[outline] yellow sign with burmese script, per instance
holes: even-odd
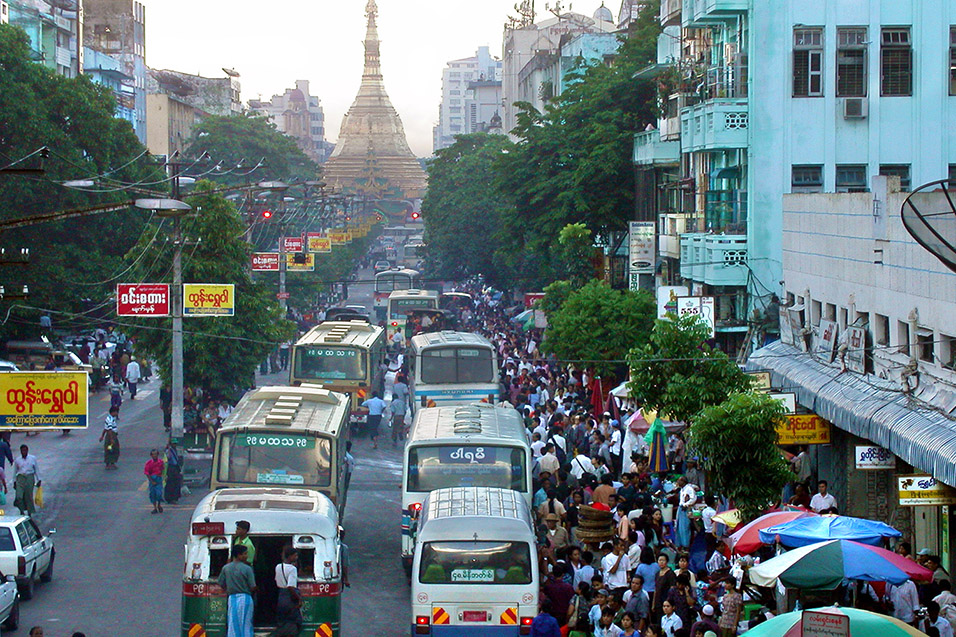
[[[88,425],[88,380],[86,372],[66,372],[49,371],[45,372],[0,372],[0,428],[23,430],[64,429],[85,429]]]
[[[827,444],[831,443],[830,428],[830,423],[819,416],[814,414],[786,415],[777,427],[778,444],[785,445],[814,444]]]
[[[235,316],[235,284],[183,284],[183,315],[187,317],[228,316]]]
[[[333,246],[341,245],[345,245],[351,242],[352,238],[350,232],[346,231],[334,231],[329,233],[330,238]]]

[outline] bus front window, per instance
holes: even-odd
[[[408,480],[407,491],[412,492],[428,492],[441,488],[472,486],[505,488],[521,492],[527,492],[525,456],[522,449],[515,447],[474,445],[470,446],[450,446],[426,446],[412,447],[408,452]]]
[[[421,355],[421,377],[424,384],[495,383],[492,353],[490,349],[469,347],[446,347],[424,350]]]
[[[248,484],[291,485],[309,487],[326,487],[331,485],[331,451],[329,439],[309,435],[274,432],[250,433],[220,432],[219,481],[228,484]]]
[[[365,352],[354,348],[345,348],[301,346],[295,349],[293,377],[300,380],[366,380],[367,356]]]
[[[420,562],[419,581],[424,584],[501,584],[522,585],[532,583],[532,574],[529,545],[525,542],[491,541],[442,541],[438,542],[427,542],[423,545]]]

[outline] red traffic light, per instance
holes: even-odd
[[[420,213],[416,212],[413,212],[411,216],[412,219],[419,219],[420,217]]]
[[[273,216],[273,212],[269,210],[266,210],[262,211],[261,215],[263,219],[269,219]]]

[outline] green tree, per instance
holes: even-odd
[[[713,490],[731,499],[742,512],[745,520],[754,518],[779,498],[782,487],[792,476],[778,448],[776,426],[785,415],[783,404],[764,393],[748,392],[731,394],[726,400],[717,405],[705,408],[695,420],[691,428],[690,444],[701,457]]]
[[[262,180],[264,175],[271,175],[283,180],[297,181],[318,180],[321,168],[300,149],[293,138],[283,134],[264,116],[256,114],[239,115],[206,117],[194,128],[188,147],[188,155],[194,159],[200,157],[204,152],[208,153],[212,161],[221,164],[223,171],[231,170],[241,163],[243,167],[225,175],[212,177],[216,181],[233,184],[254,180]],[[261,161],[264,167],[250,175],[245,175]]]
[[[554,315],[560,310],[571,294],[573,288],[571,282],[566,280],[558,280],[546,286],[544,289],[545,296],[537,302],[536,307],[544,311],[546,315]]]
[[[708,327],[696,315],[686,315],[679,318],[669,314],[668,318],[655,320],[649,343],[631,350],[628,356],[630,371],[629,394],[646,407],[657,410],[675,420],[691,423],[704,408],[722,403],[731,394],[748,390],[751,381],[727,355],[705,343],[709,337]]]
[[[429,187],[422,204],[422,213],[426,223],[425,239],[428,263],[438,277],[459,280],[482,273],[491,284],[512,287],[509,273],[496,255],[497,243],[495,233],[503,218],[513,213],[513,207],[508,199],[497,187],[496,168],[498,157],[512,149],[514,145],[506,136],[477,133],[458,136],[452,146],[439,150],[428,167]]]
[[[552,354],[562,361],[577,361],[584,367],[593,367],[597,374],[605,376],[624,367],[621,362],[629,350],[645,345],[651,329],[656,305],[652,297],[646,291],[614,290],[603,281],[593,280],[579,289],[572,291],[558,310],[548,314],[548,326],[542,347],[548,353]]]
[[[183,280],[187,283],[235,283],[235,317],[225,317],[184,319],[184,380],[187,386],[194,384],[235,398],[249,387],[256,368],[277,343],[294,335],[294,325],[282,317],[273,289],[251,280],[249,270],[251,246],[243,240],[245,226],[231,202],[212,191],[215,187],[209,182],[199,182],[194,195],[187,199],[195,213],[182,220],[182,232],[186,242],[183,258]],[[171,379],[171,319],[137,319],[128,330],[135,339],[137,350],[158,361],[163,379]],[[171,222],[167,221],[150,233],[126,257],[134,264],[159,264],[154,272],[170,272],[172,260]],[[155,275],[149,278],[134,276],[134,280],[160,281]],[[161,236],[167,234],[165,241],[150,241],[152,235]],[[134,270],[142,273],[138,265]]]
[[[131,200],[145,191],[166,190],[162,169],[149,158],[127,121],[114,117],[115,102],[110,91],[82,76],[70,80],[31,60],[28,36],[18,27],[0,24],[0,168],[8,165],[46,146],[51,154],[43,163],[44,175],[27,177],[0,173],[0,219],[6,220]],[[109,295],[124,267],[122,257],[138,240],[149,214],[130,207],[118,211],[46,223],[3,232],[3,247],[11,251],[25,246],[32,251],[29,268],[3,269],[1,283],[11,290],[28,283],[31,295],[25,304],[67,313],[53,315],[55,329],[82,329],[92,317],[108,314]],[[38,312],[17,308],[3,327],[3,336],[34,336]],[[95,185],[84,190],[62,186],[67,181],[95,178]],[[38,154],[16,165],[20,167],[39,167]]]
[[[584,223],[573,223],[565,226],[559,233],[558,240],[564,271],[568,274],[571,284],[576,287],[585,284],[589,279],[594,278],[595,273],[591,261],[591,256],[593,252],[593,234]]]

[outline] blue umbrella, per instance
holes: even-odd
[[[885,538],[896,538],[902,536],[898,530],[882,522],[844,516],[823,515],[800,518],[760,530],[759,535],[761,541],[768,544],[778,541],[784,546],[790,548],[805,546],[829,540],[844,539],[880,547]]]
[[[649,452],[648,466],[650,473],[666,473],[669,467],[667,456],[666,433],[664,426],[659,416],[654,421],[645,436],[645,440],[649,443]]]

